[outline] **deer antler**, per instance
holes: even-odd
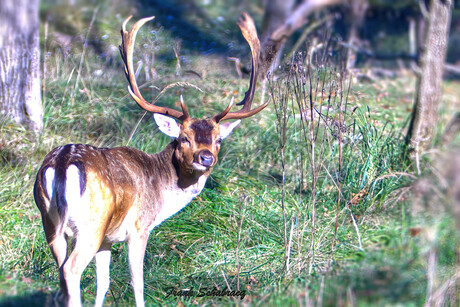
[[[268,102],[252,110],[251,111],[251,106],[254,95],[257,80],[258,68],[260,53],[260,42],[257,35],[257,31],[253,20],[247,13],[243,13],[242,17],[238,23],[238,24],[244,37],[250,46],[252,59],[252,66],[249,89],[245,94],[244,99],[236,105],[244,105],[239,111],[229,113],[232,103],[232,101],[223,112],[213,117],[214,121],[217,122],[230,119],[240,119],[249,117],[263,110],[268,104]]]
[[[163,114],[177,119],[183,121],[189,117],[188,113],[182,99],[181,100],[181,106],[183,113],[173,109],[165,107],[157,106],[146,101],[141,94],[138,87],[133,70],[133,56],[134,44],[137,32],[145,23],[153,19],[153,17],[144,18],[135,23],[129,32],[126,31],[126,25],[132,16],[129,16],[123,23],[121,33],[122,39],[122,43],[119,48],[124,64],[125,70],[125,74],[128,80],[129,84],[128,88],[129,92],[133,98],[144,110],[155,113]]]

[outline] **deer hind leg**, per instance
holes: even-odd
[[[65,263],[67,259],[67,254],[68,244],[67,239],[64,234],[62,234],[54,239],[54,241],[50,244],[50,248],[51,252],[57,263],[59,270],[60,285],[61,293],[65,296],[67,292],[67,286],[65,281],[63,268]]]
[[[103,243],[100,248],[95,257],[96,265],[97,287],[97,292],[95,306],[103,306],[105,296],[109,288],[110,284],[110,272],[111,250],[111,243]]]
[[[144,306],[144,297],[143,292],[144,288],[143,271],[143,266],[145,251],[149,235],[148,232],[143,234],[137,234],[129,237],[128,244],[128,251],[129,261],[131,276],[131,282],[135,296],[136,306],[140,307]]]
[[[103,243],[105,232],[110,222],[111,216],[110,210],[112,203],[113,196],[109,192],[105,193],[104,185],[100,178],[90,171],[85,172],[87,181],[85,191],[81,194],[80,183],[80,175],[79,170],[72,165],[67,169],[66,199],[68,206],[68,215],[76,236],[76,244],[64,265],[64,277],[67,285],[68,295],[67,305],[72,306],[81,306],[81,295],[80,282],[82,274],[89,263],[98,252],[102,249],[107,249]],[[97,269],[97,273],[102,277],[104,274],[104,266],[107,271],[107,264],[104,265],[104,257],[108,257],[103,253],[97,257],[100,263],[102,259],[101,269]],[[108,287],[107,282],[104,284],[102,288]],[[98,277],[98,284],[103,280]],[[109,257],[105,262],[110,263]]]
[[[56,295],[55,299],[59,300],[63,299],[62,294],[65,298],[67,291],[66,284],[63,273],[63,266],[67,259],[68,244],[66,235],[62,231],[59,235],[58,233],[52,219],[46,214],[42,214],[42,220],[46,238],[47,242],[51,252],[57,264],[59,270],[60,286],[61,291]],[[47,206],[49,206],[49,202],[47,202]]]
[[[55,298],[57,301],[66,300],[67,291],[67,287],[64,276],[63,267],[67,259],[67,254],[68,246],[67,237],[62,233],[61,235],[57,235],[52,239],[48,239],[55,235],[55,233],[48,235],[47,229],[45,227],[45,232],[47,235],[47,240],[52,254],[57,264],[59,270],[60,288],[60,292],[57,293]]]
[[[81,231],[77,237],[76,240],[75,246],[63,266],[63,275],[65,280],[67,293],[66,298],[66,306],[81,306],[81,293],[80,284],[82,273],[98,251],[101,245],[102,238],[98,240],[97,235],[89,235],[93,232],[87,232]]]

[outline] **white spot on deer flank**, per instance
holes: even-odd
[[[79,169],[73,164],[68,167],[66,174],[66,185],[65,196],[68,204],[72,202],[74,200],[79,199],[81,195],[80,184],[80,174]]]
[[[54,169],[50,167],[45,171],[45,175],[46,189],[47,194],[50,200],[52,199],[53,193],[53,186],[55,174],[55,170]]]

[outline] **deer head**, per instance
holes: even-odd
[[[150,103],[145,100],[140,92],[135,78],[133,66],[133,51],[136,34],[143,25],[155,17],[144,18],[135,23],[130,31],[126,31],[126,25],[131,17],[125,20],[122,27],[122,42],[120,50],[125,67],[125,73],[129,83],[128,90],[135,101],[145,110],[155,113],[154,118],[161,131],[167,135],[177,139],[178,144],[176,157],[185,171],[191,172],[195,171],[202,172],[209,171],[216,163],[221,141],[230,134],[235,127],[240,123],[240,119],[249,117],[264,109],[268,103],[262,105],[251,110],[257,78],[257,72],[260,49],[260,44],[254,22],[248,14],[244,13],[238,24],[251,49],[252,65],[249,88],[244,97],[237,105],[244,105],[241,109],[235,112],[230,112],[233,102],[233,97],[225,110],[209,119],[198,119],[190,117],[182,97],[180,101],[182,112],[170,108],[158,106]],[[221,121],[237,119],[237,121],[221,124]],[[177,124],[176,120],[182,122]]]

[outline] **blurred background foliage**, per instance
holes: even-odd
[[[142,0],[91,1],[87,0],[42,0],[40,13],[43,24],[49,23],[50,42],[54,47],[65,48],[81,46],[95,8],[99,8],[98,15],[87,42],[98,55],[109,60],[115,60],[116,52],[110,52],[112,45],[116,46],[119,37],[116,33],[122,20],[129,15],[133,15],[137,18],[148,16],[155,16],[154,24],[155,28],[164,29],[184,46],[183,51],[192,53],[236,55],[246,48],[235,24],[242,11],[248,11],[254,19],[259,29],[259,35],[263,37],[263,20],[268,0],[241,0],[234,1],[212,0],[172,0],[168,1]],[[397,1],[377,0],[370,0],[363,21],[359,29],[359,35],[367,49],[374,53],[388,58],[386,62],[394,66],[394,59],[402,55],[409,55],[409,20],[419,20],[422,16],[420,1],[414,0]],[[309,16],[309,24],[325,15],[332,15],[332,22],[327,23],[327,29],[346,41],[350,25],[348,4],[334,5]],[[452,16],[449,46],[447,60],[452,64],[460,60],[459,46],[460,38],[460,4],[455,0]],[[287,42],[292,46],[301,33],[302,28]],[[358,63],[362,66],[369,62],[369,58],[363,55]],[[418,41],[423,36],[423,25],[417,29]]]

